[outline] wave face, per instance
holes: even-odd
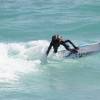
[[[50,41],[51,37],[54,33],[58,33],[62,35],[66,39],[70,39],[77,45],[81,45],[90,44],[96,42],[100,42],[100,0],[0,0],[0,100],[100,100],[100,55],[99,53],[95,55],[86,57],[79,59],[75,60],[69,59],[64,59],[57,56],[53,54],[53,50],[52,49],[47,59],[44,55],[46,51]],[[60,50],[63,48],[61,47],[58,49]]]

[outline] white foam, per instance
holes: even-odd
[[[19,74],[33,72],[37,72],[39,71],[38,67],[40,64],[41,63],[40,58],[43,53],[43,51],[44,53],[48,45],[48,41],[42,40],[38,40],[40,41],[34,41],[22,43],[0,43],[0,81],[18,80],[17,79],[19,78]]]

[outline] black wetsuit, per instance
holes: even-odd
[[[58,47],[61,45],[63,45],[66,49],[67,50],[71,52],[72,53],[77,53],[77,47],[69,40],[67,40],[63,41],[63,40],[59,38],[53,41],[53,39],[50,44],[46,53],[48,55],[51,48],[52,46],[54,50],[54,53],[57,53]],[[75,49],[71,49],[68,44],[65,43],[70,43],[74,48]]]

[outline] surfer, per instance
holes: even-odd
[[[70,51],[72,53],[77,53],[77,51],[79,48],[74,45],[70,40],[63,40],[61,36],[57,35],[53,35],[52,38],[52,39],[48,48],[46,52],[47,57],[49,53],[52,47],[53,47],[54,51],[54,53],[57,53],[58,49],[59,46],[62,45],[64,46],[66,50]],[[74,48],[73,49],[69,47],[71,46],[68,45],[69,42]]]

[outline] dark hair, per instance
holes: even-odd
[[[59,35],[53,35],[52,38],[53,41],[59,38]]]

